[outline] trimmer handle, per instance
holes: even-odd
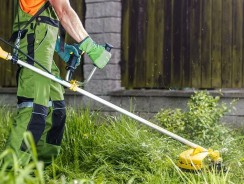
[[[74,53],[70,54],[70,58],[67,64],[68,64],[66,68],[67,71],[65,80],[68,81],[70,81],[75,70],[76,65],[79,61],[80,58],[74,54],[72,54]]]
[[[67,71],[65,80],[68,81],[70,81],[74,72],[76,68],[75,67],[78,61],[79,57],[75,56],[77,55],[71,54],[70,58],[68,62],[68,66],[66,67]],[[84,83],[88,83],[92,77],[95,72],[96,68],[95,66],[94,68],[89,75],[86,81],[84,81]],[[105,47],[104,45],[106,51],[110,52],[113,47],[111,44],[105,43]]]

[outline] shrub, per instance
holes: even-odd
[[[190,140],[196,141],[200,144],[206,144],[204,145],[212,144],[216,142],[220,142],[227,138],[230,132],[229,129],[222,124],[219,123],[221,119],[228,110],[227,105],[220,102],[220,97],[218,96],[214,97],[210,95],[208,91],[200,91],[193,94],[188,102],[186,111],[179,109],[163,109],[158,113],[156,114],[156,118],[162,126],[171,131],[177,134],[179,134]]]

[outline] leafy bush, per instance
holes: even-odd
[[[200,144],[209,145],[207,144],[212,144],[216,142],[220,142],[227,138],[230,134],[230,130],[223,125],[219,123],[221,119],[228,110],[227,105],[220,102],[220,97],[218,96],[214,97],[210,95],[208,91],[198,91],[200,92],[195,92],[195,94],[191,96],[188,102],[186,111],[179,109],[163,109],[158,113],[156,114],[156,118],[162,126],[169,130],[173,132],[181,135],[190,140],[196,141]]]

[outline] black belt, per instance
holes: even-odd
[[[39,16],[37,17],[36,18],[36,22],[49,24],[50,25],[54,27],[57,27],[58,29],[59,25],[59,21],[51,18],[49,17],[43,16]]]

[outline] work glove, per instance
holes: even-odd
[[[78,48],[82,51],[86,53],[93,62],[95,66],[101,69],[108,63],[111,57],[111,53],[106,50],[104,46],[97,44],[88,36],[82,42],[78,44]]]
[[[71,56],[71,54],[75,55],[77,58],[77,60],[75,68],[80,64],[80,59],[81,57],[78,49],[74,45],[70,45],[65,43],[64,46],[64,51],[61,51],[60,44],[60,39],[59,37],[56,41],[55,50],[63,61],[67,63],[68,63],[69,60]]]

